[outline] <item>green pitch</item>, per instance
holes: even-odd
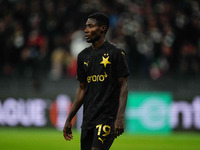
[[[74,137],[73,141],[67,142],[63,137],[62,132],[54,129],[47,129],[13,128],[4,128],[0,127],[0,149],[3,150],[80,150],[80,141],[79,143],[80,136],[79,132],[73,131]],[[174,133],[170,135],[133,135],[125,134],[115,140],[113,146],[112,144],[111,150],[200,150],[200,133]]]

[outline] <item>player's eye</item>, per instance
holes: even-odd
[[[92,24],[88,24],[86,27],[92,28],[94,26]]]

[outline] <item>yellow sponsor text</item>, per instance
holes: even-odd
[[[88,83],[95,82],[103,82],[105,79],[106,78],[109,76],[105,73],[107,72],[104,72],[104,75],[92,75],[87,77],[87,81]]]

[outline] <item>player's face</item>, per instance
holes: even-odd
[[[84,31],[85,33],[85,37],[87,42],[92,43],[96,42],[97,41],[101,38],[102,34],[101,28],[102,27],[98,26],[96,19],[90,18],[89,18],[86,23],[86,26]]]

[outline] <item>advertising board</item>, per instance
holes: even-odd
[[[129,92],[126,110],[125,115],[125,119],[126,131],[130,133],[169,133],[175,130],[184,130],[186,131],[191,130],[200,131],[200,96],[195,96],[191,102],[184,100],[173,100],[172,94],[168,92]],[[13,127],[17,126],[30,127],[54,127],[62,131],[64,124],[72,105],[72,100],[68,95],[64,94],[60,94],[54,100],[41,98],[17,98],[9,97],[4,99],[0,99],[0,127],[5,127],[9,126]],[[83,114],[83,107],[81,107],[76,116],[72,122],[74,127],[80,130]]]

